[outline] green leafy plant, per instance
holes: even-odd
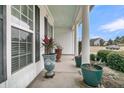
[[[56,46],[56,45],[52,37],[50,38],[49,39],[46,35],[44,39],[43,38],[43,43],[42,44],[45,48],[46,54],[50,54],[52,49]]]
[[[124,72],[124,51],[122,55],[122,52],[111,52],[107,57],[107,64],[110,68],[120,71]]]
[[[97,52],[97,58],[103,62],[107,62],[107,55],[113,51],[105,50],[101,50]]]
[[[96,59],[96,55],[94,54],[90,54],[90,59],[91,61],[95,61]]]

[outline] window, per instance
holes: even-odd
[[[53,37],[53,28],[48,22],[48,35],[49,37]]]
[[[37,63],[40,59],[40,10],[37,5],[36,7],[35,5],[35,60]]]
[[[45,36],[48,35],[48,24],[47,26],[48,22],[48,21],[46,17],[44,17],[44,22],[45,26],[44,24],[45,32]]]
[[[5,79],[6,81],[6,59],[5,61],[6,57],[6,52],[5,45],[6,47],[5,43],[6,44],[5,40],[6,42],[5,37],[6,39],[6,35],[5,32],[6,34],[5,26],[5,22],[6,22],[5,18],[6,20],[5,15],[6,15],[5,12],[6,12],[5,9],[6,11],[5,6],[1,5],[0,6],[0,83],[4,81]]]
[[[44,25],[45,31],[45,37],[47,35],[49,37],[53,37],[53,28],[49,23],[47,18],[45,17],[44,16],[44,21],[45,27]],[[44,50],[45,52],[46,54],[46,49]],[[53,49],[52,50],[53,52]]]
[[[47,35],[49,37],[53,37],[53,28],[49,23],[46,17],[44,17],[45,29],[45,35]]]
[[[13,7],[12,10],[11,14],[15,17],[19,19],[20,19],[20,8],[18,11],[17,8],[16,9],[14,5],[14,9]]]
[[[33,30],[33,5],[12,5],[11,9],[11,13],[12,15],[13,16],[18,19],[22,22],[24,23],[22,24],[25,24],[27,28],[30,28],[28,29]]]
[[[21,12],[23,15],[27,16],[27,7],[28,6],[24,5],[22,6],[21,7]]]
[[[12,40],[11,38],[12,42],[11,41],[12,45],[12,73],[15,72],[20,69],[24,67],[33,62],[32,55],[32,34],[20,29],[13,27],[10,29],[12,30],[11,34]]]

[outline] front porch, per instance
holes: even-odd
[[[78,24],[83,23],[83,27],[82,32],[83,32],[82,45],[83,43],[82,50],[82,59],[83,63],[89,63],[89,36],[88,17],[90,6],[88,5],[84,6],[76,5],[61,5],[57,6],[53,5],[54,6],[46,5],[11,5],[13,6],[9,5],[5,6],[1,6],[0,9],[6,13],[1,13],[0,16],[2,15],[1,19],[4,20],[1,23],[4,28],[3,24],[6,24],[5,29],[2,29],[0,32],[6,36],[5,41],[3,36],[0,36],[2,41],[0,44],[3,46],[0,46],[0,50],[4,50],[1,55],[5,55],[6,54],[8,56],[2,56],[1,60],[0,61],[0,69],[0,78],[0,87],[27,87],[30,83],[44,68],[44,63],[43,56],[41,56],[45,53],[45,49],[46,48],[42,47],[41,43],[45,35],[46,36],[51,37],[56,40],[57,43],[61,44],[63,48],[62,53],[68,55],[74,55],[74,56],[70,58],[66,57],[62,60],[63,62],[59,64],[60,63],[57,63],[55,71],[57,73],[54,78],[58,78],[63,76],[67,77],[67,81],[71,80],[70,81],[69,85],[66,86],[69,87],[80,87],[75,84],[75,78],[79,75],[80,75],[78,70],[74,67],[74,62],[72,62],[73,57],[78,55],[78,49],[77,30]],[[59,80],[59,81],[64,83],[60,85],[66,85],[66,83]],[[6,20],[2,19],[5,14]],[[50,82],[56,81],[58,80],[54,79]],[[6,45],[5,46],[2,44],[6,43]],[[64,77],[60,79],[64,80]],[[12,82],[16,82],[15,84]],[[61,86],[59,87],[63,87],[65,86]],[[44,86],[45,88],[45,83]]]
[[[63,55],[61,59],[63,61],[61,62],[57,62],[55,68],[55,73],[56,73],[54,77],[49,79],[44,78],[44,72],[46,71],[42,71],[36,78],[28,87],[31,88],[77,88],[81,87],[82,78],[80,74],[80,68],[76,68],[75,65],[75,63],[73,59],[73,56],[71,56]],[[84,87],[86,87],[85,85]]]
[[[91,88],[93,87],[89,86],[86,84],[84,82],[80,72],[81,70],[81,69],[76,67],[75,64],[75,59],[74,61],[73,56],[69,55],[62,55],[61,62],[57,62],[55,68],[55,76],[52,78],[47,79],[47,78],[44,77],[46,71],[44,70],[27,86],[27,88]],[[111,69],[106,66],[102,66],[103,68],[103,72],[102,85],[101,85],[97,87],[104,88],[123,88],[124,86],[124,82],[121,81],[124,81],[124,73],[116,71]]]
[[[79,24],[82,24],[81,35],[82,33],[81,45],[82,43],[81,52],[82,64],[90,64],[91,60],[90,59],[90,45],[89,40],[90,42],[89,33],[89,13],[91,10],[92,6],[86,5],[78,6],[74,5],[70,6],[61,6],[63,5],[58,6],[52,5],[54,6],[46,5],[48,6],[40,5],[33,6],[25,5],[18,5],[14,6],[3,6],[2,7],[6,8],[6,15],[7,24],[6,31],[3,29],[1,33],[4,34],[3,32],[8,32],[4,35],[6,35],[6,39],[4,41],[3,36],[1,36],[2,40],[3,40],[0,49],[4,50],[5,46],[3,45],[2,44],[7,43],[6,48],[1,55],[4,57],[1,58],[0,62],[1,66],[0,73],[1,76],[0,87],[22,87],[35,88],[33,87],[40,88],[78,88],[82,87],[86,88],[89,87],[83,81],[83,79],[81,75],[81,68],[76,68],[75,63],[74,57],[79,55],[78,50],[78,32],[77,34]],[[63,47],[62,52],[63,56],[61,57],[62,62],[56,62],[56,65],[54,70],[56,75],[52,78],[48,79],[44,78],[45,69],[44,64],[43,56],[41,55],[45,54],[45,49],[44,47],[40,47],[42,40],[45,36],[52,37],[58,43]],[[120,81],[124,81],[124,73],[115,74],[119,72],[117,72],[107,68],[108,67],[103,67],[103,80],[105,80],[100,87],[123,87],[124,83]],[[3,17],[1,18],[4,22],[0,21],[3,25],[5,21],[6,22]],[[28,19],[25,23],[23,16],[27,18]],[[32,17],[28,15],[30,11],[32,13]],[[23,11],[27,10],[26,11],[28,10],[28,14]],[[19,12],[19,16],[14,14]],[[103,86],[104,82],[108,85]],[[112,80],[111,84],[107,83]],[[2,55],[6,54],[7,56]]]

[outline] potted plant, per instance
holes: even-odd
[[[81,56],[79,55],[74,57],[76,58],[75,59],[76,67],[81,67]]]
[[[56,57],[56,62],[61,62],[60,58],[61,60],[62,50],[62,46],[59,44],[56,45],[57,48],[55,49]]]
[[[81,47],[81,42],[79,42],[78,49],[78,54],[79,55],[75,56],[75,59],[76,67],[81,67],[82,60],[81,62],[82,59],[81,56],[81,51],[82,45]]]
[[[44,39],[43,38],[43,43],[42,44],[45,48],[45,54],[43,54],[44,62],[44,66],[47,71],[45,75],[45,77],[50,78],[48,77],[53,77],[55,74],[55,72],[53,71],[55,67],[56,54],[51,52],[53,51],[52,50],[55,46],[56,45],[53,39],[52,38],[48,38],[46,35]]]
[[[98,87],[99,84],[101,84],[102,75],[103,71],[103,68],[101,66],[92,64],[82,64],[81,67],[82,75],[85,83],[90,86],[97,87]]]

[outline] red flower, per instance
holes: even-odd
[[[45,44],[48,44],[49,42],[49,40],[47,36],[45,36],[44,40],[43,40]]]
[[[50,53],[52,48],[54,48],[55,44],[53,38],[51,36],[50,40],[46,35],[45,38],[44,37],[42,45],[45,46],[46,54],[49,54]]]

